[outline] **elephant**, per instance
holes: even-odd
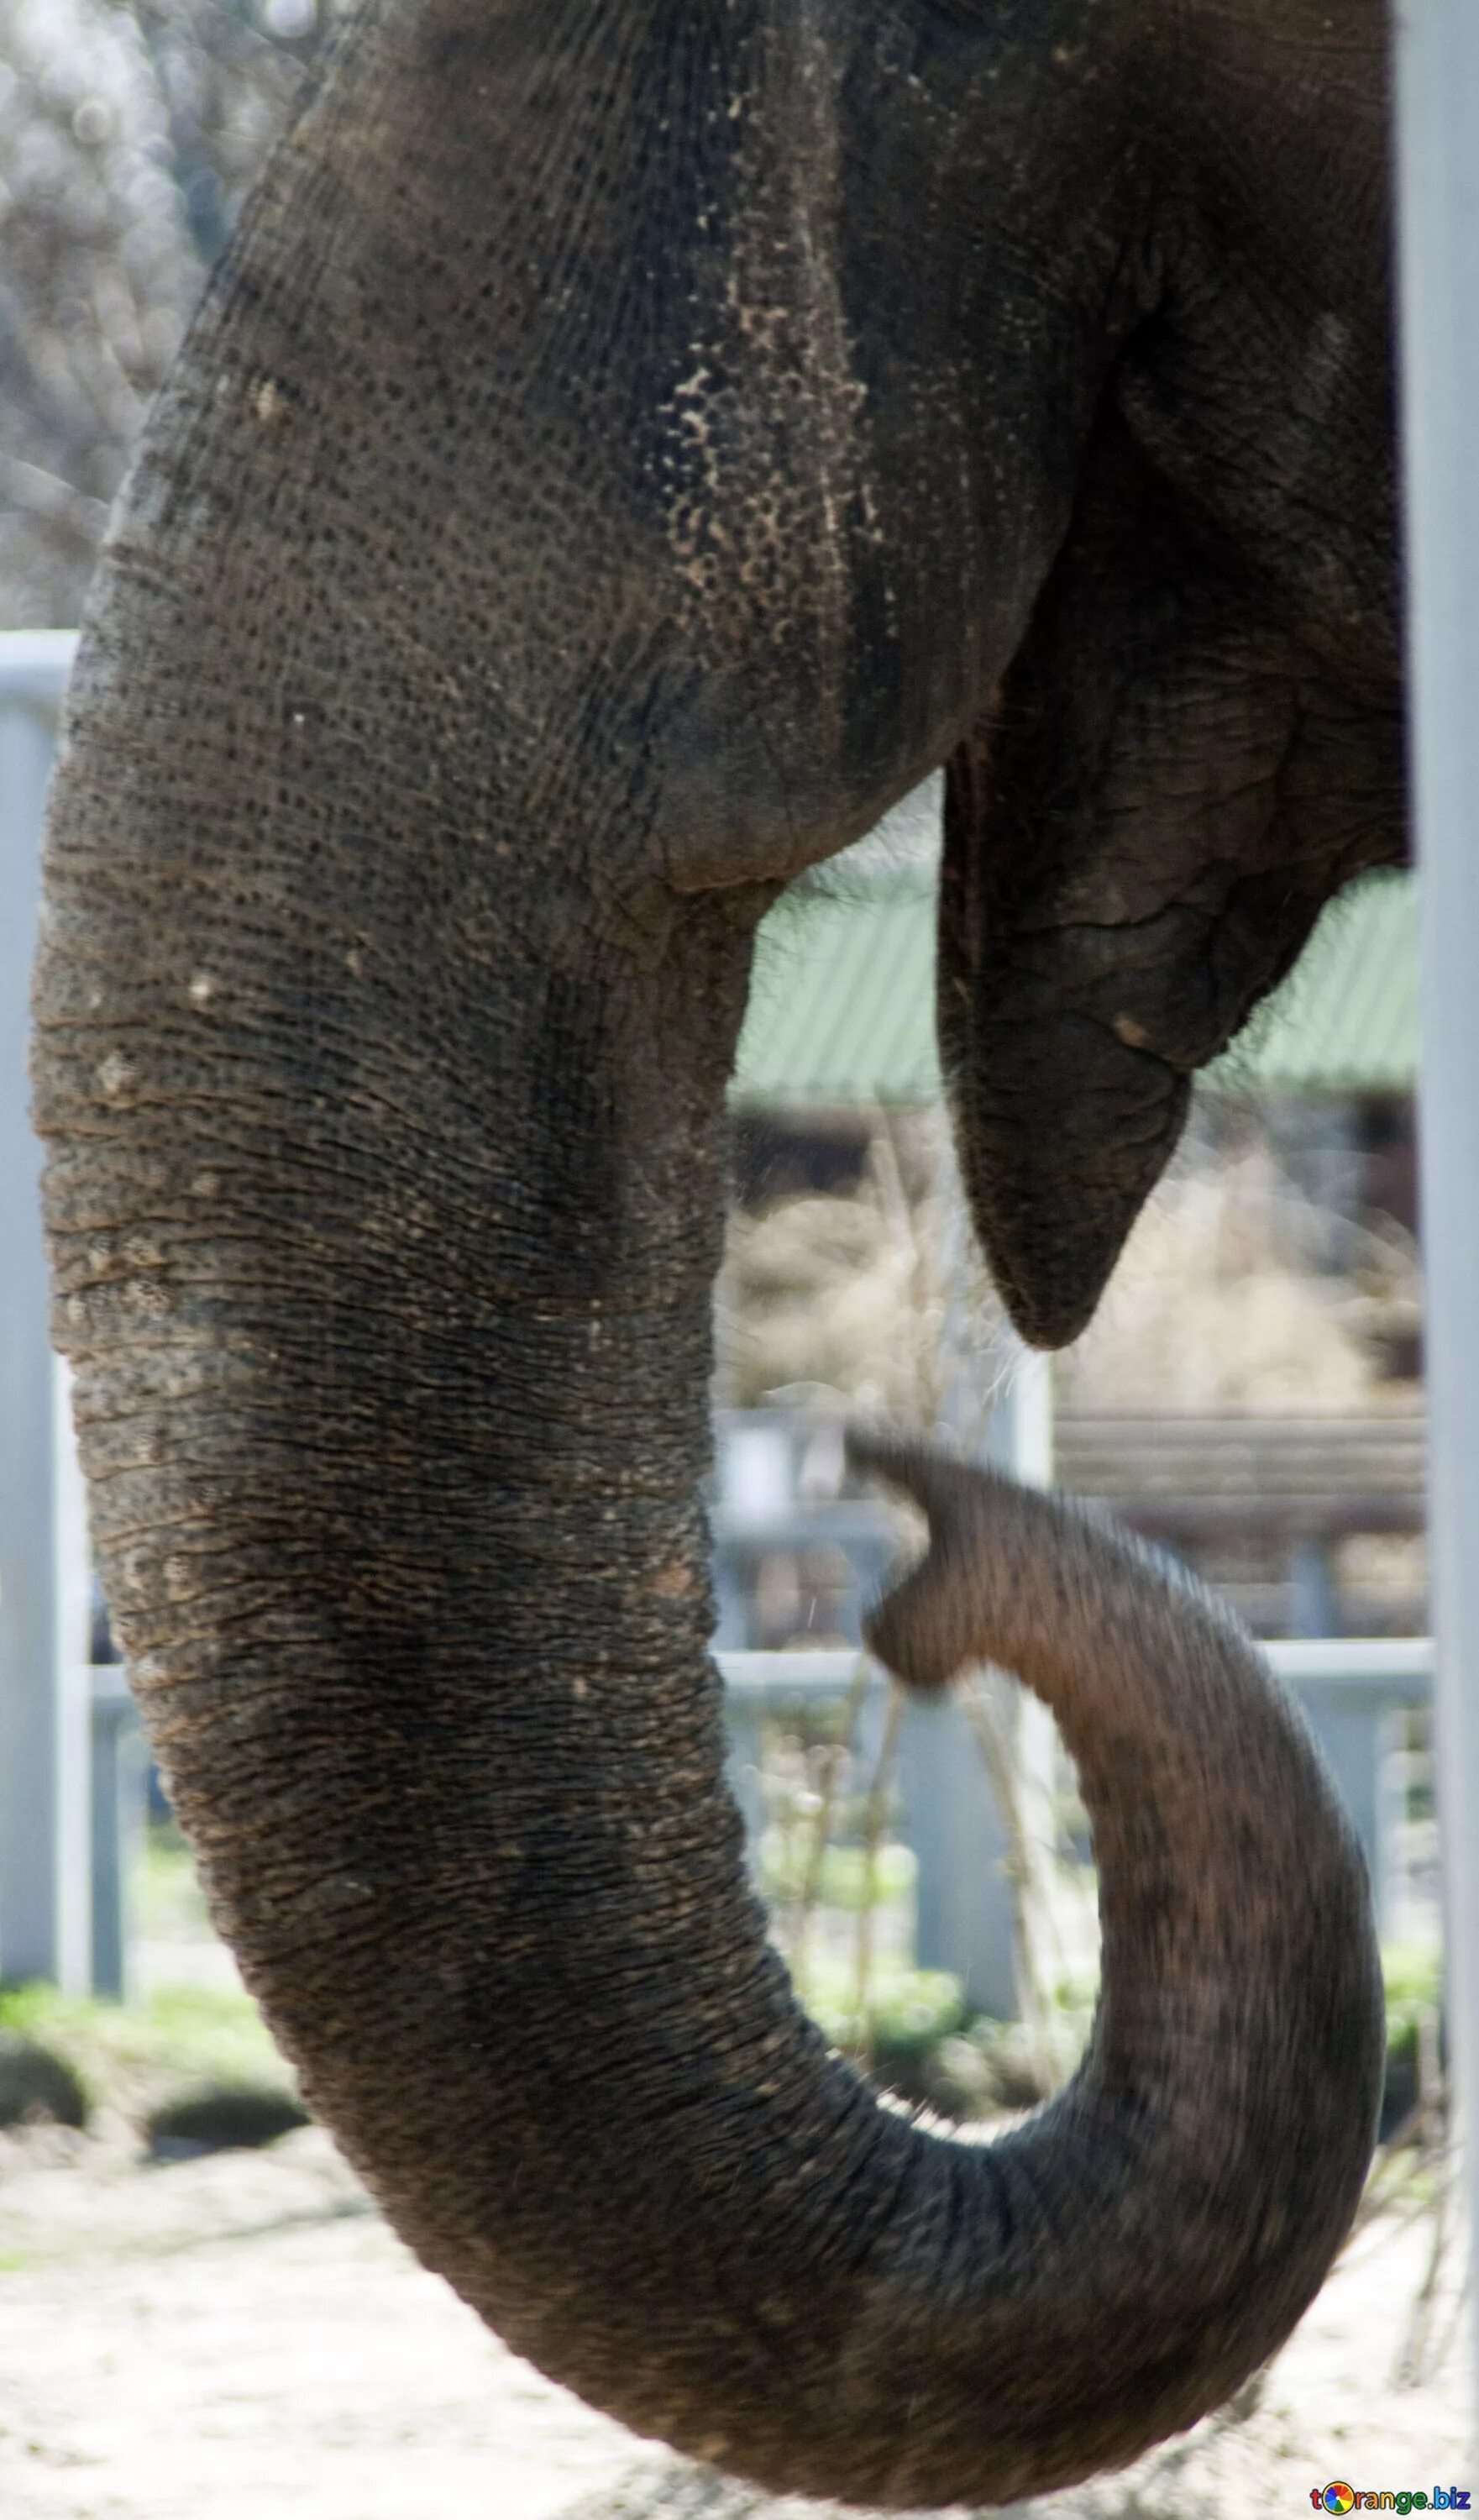
[[[154,1741],[224,1930],[317,2109],[413,2246],[522,2353],[629,2423],[769,2488],[897,2505],[1000,2499],[1073,2480],[1195,2418],[1287,2332],[1351,2218],[1373,2133],[1381,2004],[1359,1862],[1298,1727],[1218,1611],[1111,1535],[907,1452],[882,1459],[928,1506],[934,1549],[874,1631],[917,1685],[938,1686],[966,1647],[1019,1662],[1077,1726],[1103,1872],[1107,1986],[1084,2077],[1021,2133],[980,2148],[881,2106],[798,2009],[747,1881],[723,1762],[700,1486],[725,1160],[722,1112],[757,920],[781,889],[946,765],[937,1018],[964,1176],[980,1243],[1024,1335],[1051,1347],[1082,1327],[1180,1130],[1190,1079],[1289,966],[1327,897],[1405,847],[1388,265],[1385,8],[1376,0],[365,0],[343,25],[246,210],[143,437],[91,590],[49,823],[33,1063],[55,1292],[107,1587]]]

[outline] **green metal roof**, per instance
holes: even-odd
[[[1245,1035],[1207,1071],[1202,1087],[1227,1094],[1288,1092],[1412,1093],[1417,1085],[1419,1023],[1415,888],[1410,876],[1389,873],[1370,877],[1327,908],[1297,966],[1269,1004],[1255,1014]]]
[[[934,1030],[935,895],[933,883],[901,881],[854,896],[785,894],[761,924],[747,1012],[730,1095],[736,1103],[784,1107],[926,1103],[938,1099],[940,1084]]]
[[[781,898],[761,925],[750,998],[730,1097],[739,1107],[784,1109],[928,1103],[941,1090],[933,1027],[935,889],[928,869],[895,867],[853,884],[803,883]],[[1409,877],[1374,876],[1328,908],[1296,969],[1232,1051],[1205,1072],[1199,1090],[1224,1095],[1334,1092],[1410,1093],[1416,1083],[1418,1027],[1414,892]]]

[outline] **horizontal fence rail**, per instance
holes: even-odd
[[[1431,1692],[1434,1663],[1433,1641],[1425,1638],[1332,1638],[1260,1641],[1259,1649],[1279,1676],[1302,1699],[1324,1689],[1353,1690],[1364,1697],[1407,1704],[1425,1704]],[[849,1647],[824,1650],[721,1651],[715,1656],[729,1691],[740,1697],[774,1692],[790,1698],[837,1696],[852,1685],[860,1660],[869,1666],[872,1683],[886,1688],[890,1675],[864,1649]]]
[[[917,1862],[917,1963],[922,1968],[945,1968],[960,1976],[972,2002],[1006,2018],[1015,2011],[1012,1905],[1007,1879],[1008,1831],[964,1709],[956,1695],[933,1699],[906,1696],[900,1728],[897,1776],[901,1831]],[[1394,1754],[1393,1719],[1408,1709],[1428,1707],[1433,1691],[1434,1648],[1426,1639],[1303,1639],[1265,1642],[1261,1649],[1302,1705],[1332,1771],[1366,1854],[1378,1921],[1386,1931],[1397,1926],[1404,1874],[1405,1780],[1409,1771]],[[847,1698],[863,1673],[859,1725],[876,1737],[890,1679],[865,1651],[721,1651],[716,1658],[726,1688],[732,1782],[753,1841],[763,1823],[761,1728],[767,1712],[797,1704],[811,1707]]]

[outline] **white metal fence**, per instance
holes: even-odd
[[[1428,1640],[1277,1640],[1263,1648],[1301,1702],[1335,1775],[1366,1853],[1380,1929],[1392,1940],[1437,1934],[1437,1891],[1431,1824],[1412,1821],[1413,1787],[1426,1788],[1430,1762],[1399,1737],[1398,1719],[1432,1702],[1432,1648]],[[897,1833],[917,1858],[917,1964],[958,1974],[973,2003],[1004,2017],[1016,2010],[1007,1828],[968,1718],[958,1697],[926,1701],[905,1697],[900,1724],[895,1778]],[[861,1659],[854,1651],[720,1653],[728,1696],[732,1781],[752,1833],[764,1821],[762,1726],[801,1705],[837,1704],[852,1691]],[[867,1675],[858,1717],[862,1759],[868,1765],[881,1736],[887,1674],[862,1656]]]
[[[46,1289],[37,1195],[39,1150],[29,1126],[25,1061],[30,969],[35,932],[42,808],[72,641],[67,634],[15,634],[0,640],[0,1967],[11,1978],[41,1974],[77,1990],[91,1982],[89,1707],[84,1675],[88,1645],[88,1570],[81,1490],[67,1426],[64,1380],[48,1344]]]

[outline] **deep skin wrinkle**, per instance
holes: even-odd
[[[1030,1567],[1067,1685],[1090,1688],[1105,1585],[1124,1610],[1088,1763],[1125,1918],[1100,2083],[999,2155],[927,2135],[881,2109],[798,2012],[747,1884],[723,1762],[700,1483],[723,1181],[722,1109],[759,914],[784,879],[852,837],[928,766],[952,761],[943,1034],[976,1217],[1021,1320],[1054,1336],[1098,1283],[1167,1137],[1156,1116],[1361,856],[1398,845],[1381,808],[1390,724],[1378,13],[1303,7],[845,0],[367,0],[257,190],[142,445],[91,600],[51,815],[34,1062],[56,1291],[112,1613],[218,1918],[309,2092],[408,2240],[522,2351],[626,2421],[772,2485],[889,2504],[998,2498],[1064,2483],[1190,2420],[1286,2333],[1348,2220],[1368,2143],[1378,2029],[1356,1863],[1296,1727],[1204,1604],[1030,1507],[946,1508],[986,1597]],[[1176,1973],[1181,1918],[1212,1937],[1247,1928],[1216,2041]],[[1185,1788],[1226,1764],[1235,1791],[1214,1865],[1185,1827]]]

